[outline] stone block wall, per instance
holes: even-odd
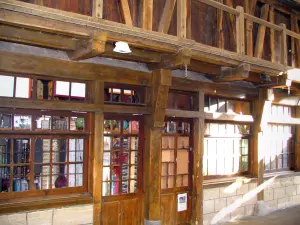
[[[289,177],[279,178],[275,179],[274,183],[267,187],[264,192],[264,200],[268,207],[270,208],[277,209],[289,206],[300,203],[300,176],[291,176],[293,177]]]
[[[203,193],[203,225],[207,225],[210,224],[212,219],[223,209],[227,207],[233,203],[237,200],[241,198],[250,191],[256,188],[256,182],[252,182],[250,183],[243,183],[245,184],[235,186],[230,183],[227,183],[223,185],[218,185],[218,187],[204,186]],[[224,220],[228,220],[239,216],[252,215],[254,210],[255,205],[257,201],[256,196],[250,199],[235,210],[224,217]]]
[[[10,214],[5,214],[0,216],[0,224],[3,225],[89,225],[93,223],[93,205],[89,204],[80,205],[69,207],[60,208],[52,209],[48,209],[37,211],[32,211]]]

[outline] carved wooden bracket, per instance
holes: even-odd
[[[250,67],[250,65],[244,63],[242,64],[236,68],[228,67],[221,67],[221,74],[214,79],[215,82],[221,82],[234,81],[238,81],[246,79],[249,77]]]

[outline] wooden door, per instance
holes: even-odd
[[[162,224],[167,225],[176,225],[189,224],[191,217],[191,199],[192,181],[191,177],[192,171],[192,137],[191,133],[192,125],[192,121],[188,119],[171,118],[166,121],[165,130],[162,139],[162,164],[161,185],[162,191],[161,202]],[[182,211],[178,211],[177,205],[178,201],[178,194],[183,194],[187,193],[187,210]]]
[[[142,116],[109,115],[111,116],[105,116],[104,125],[104,144],[103,167],[103,184],[102,182],[104,207],[103,209],[102,220],[104,225],[139,225],[143,223],[141,218],[143,206],[142,185],[142,173],[143,145],[143,125]]]

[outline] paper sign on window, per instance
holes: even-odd
[[[182,193],[184,194],[178,194],[177,197],[177,210],[178,212],[187,210],[187,193]]]

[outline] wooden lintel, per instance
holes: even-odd
[[[264,42],[265,38],[266,26],[265,26],[261,24],[259,26],[256,40],[255,51],[254,57],[260,58],[262,57]],[[270,8],[268,4],[265,4],[262,8],[260,18],[267,21],[269,13],[269,8]]]
[[[176,0],[167,0],[165,4],[161,18],[159,22],[158,31],[158,32],[167,33],[168,33],[169,28],[171,21],[174,9],[176,2]]]
[[[81,40],[77,42],[76,50],[68,53],[69,57],[73,60],[81,60],[85,59],[92,58],[101,54],[105,51],[105,46],[107,39],[107,33],[94,31],[91,35],[91,37],[87,40]]]
[[[190,63],[190,62],[192,55],[192,51],[188,48],[182,48],[174,55],[163,55],[161,60],[162,61],[156,64],[149,64],[147,65],[150,70],[165,69],[173,69],[182,66],[191,64]]]
[[[221,75],[216,77],[214,80],[216,82],[221,82],[234,81],[238,81],[247,79],[249,76],[250,69],[250,65],[248,64],[244,64],[244,63],[242,64],[236,68],[226,67],[221,67]]]
[[[149,86],[151,82],[151,74],[146,72],[132,70],[130,69],[106,65],[97,64],[91,63],[75,62],[56,59],[26,54],[15,53],[3,51],[0,51],[0,71],[4,72],[24,74],[29,74],[37,76],[45,76],[69,79],[90,80],[101,80],[105,82],[122,83]]]

